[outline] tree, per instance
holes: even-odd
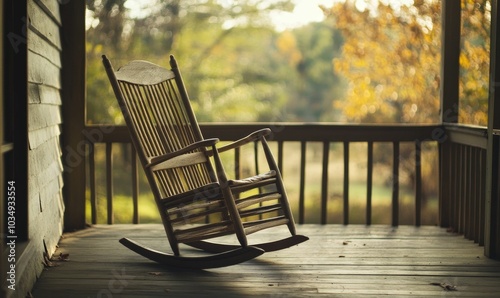
[[[386,122],[423,123],[439,121],[439,82],[441,21],[440,16],[440,1],[428,0],[415,0],[412,5],[394,5],[395,2],[378,1],[378,6],[370,8],[369,1],[348,1],[323,9],[336,28],[342,31],[346,41],[342,49],[342,56],[334,60],[334,68],[348,80],[349,84],[345,102],[339,102],[337,107],[342,110],[346,121],[365,122]],[[460,98],[459,121],[466,124],[487,125],[487,110],[489,62],[489,39],[491,20],[491,2],[487,0],[462,0],[462,30],[460,64]],[[361,3],[366,3],[362,9],[358,9]]]
[[[437,122],[439,118],[439,78],[440,36],[440,1],[415,1],[412,6],[395,6],[381,2],[373,9],[360,10],[355,7],[360,1],[347,0],[343,3],[338,3],[329,9],[323,8],[329,19],[342,32],[345,42],[342,47],[342,56],[333,60],[335,70],[348,80],[348,88],[344,101],[336,103],[336,107],[342,110],[346,121],[368,123],[408,123]]]
[[[318,22],[309,24],[291,31],[282,32],[277,40],[277,44],[280,54],[287,59],[292,70],[288,78],[288,112],[292,121],[310,121],[314,122],[321,121],[331,122],[340,120],[340,116],[332,104],[343,97],[343,83],[331,66],[332,59],[337,56],[340,51],[340,47],[343,41],[339,31],[335,30],[325,22]]]
[[[460,99],[459,122],[469,124],[480,125],[487,126],[488,108],[488,104],[489,72],[491,12],[491,2],[488,0],[472,1],[474,0],[462,0],[462,28],[461,32],[460,75]]]
[[[275,44],[276,33],[273,29],[268,17],[269,12],[275,10],[289,10],[293,7],[290,0],[260,1],[241,0],[232,2],[227,6],[224,1],[178,0],[168,0],[148,1],[149,14],[140,16],[132,15],[128,8],[133,1],[129,0],[105,0],[101,1],[89,1],[89,24],[87,32],[87,78],[88,86],[87,107],[90,122],[107,123],[124,123],[110,90],[99,59],[103,53],[107,54],[117,66],[134,59],[145,59],[168,67],[168,54],[175,54],[189,85],[189,90],[195,110],[201,121],[261,121],[276,118],[280,111],[286,97],[282,77],[276,76],[276,72],[285,75],[287,71],[278,71],[284,65],[280,61]],[[223,104],[226,109],[219,109]]]

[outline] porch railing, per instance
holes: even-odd
[[[390,221],[393,226],[400,225],[400,187],[401,147],[410,144],[414,149],[413,159],[414,189],[414,225],[418,226],[422,225],[422,146],[429,146],[439,152],[439,162],[430,165],[440,169],[438,178],[440,184],[439,203],[439,224],[482,244],[484,240],[484,225],[486,150],[486,130],[482,128],[453,125],[369,125],[268,123],[246,124],[202,124],[201,129],[206,138],[217,137],[222,141],[233,141],[260,128],[268,127],[272,129],[271,143],[275,143],[275,152],[280,168],[286,163],[300,164],[298,208],[296,222],[306,223],[307,200],[311,199],[306,196],[306,172],[307,162],[306,153],[309,143],[321,143],[320,207],[319,211],[320,223],[325,224],[329,222],[329,189],[332,183],[329,178],[330,148],[333,144],[340,144],[343,149],[343,181],[334,183],[342,183],[342,224],[351,224],[349,208],[350,208],[349,179],[351,155],[351,144],[362,143],[366,145],[366,205],[364,217],[367,225],[372,224],[373,194],[374,187],[373,182],[375,164],[374,145],[381,143],[389,144],[392,157],[391,206]],[[97,223],[96,163],[94,146],[105,146],[105,181],[107,212],[107,224],[113,224],[113,145],[131,142],[125,126],[86,126],[84,133],[88,141],[88,151],[89,187],[92,223]],[[131,163],[130,180],[132,184],[133,223],[139,223],[139,168],[133,148],[129,156]],[[300,156],[292,160],[284,154],[284,145],[290,142],[300,143]],[[240,152],[236,151],[234,157],[234,174],[237,178],[243,170],[239,167],[241,156]]]

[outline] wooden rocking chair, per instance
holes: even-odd
[[[308,240],[306,236],[296,235],[294,222],[280,173],[265,138],[270,133],[270,129],[259,130],[233,143],[217,148],[218,139],[204,139],[190,104],[187,92],[175,59],[170,55],[170,70],[145,61],[133,61],[115,71],[107,57],[103,54],[103,63],[126,122],[134,146],[138,154],[154,196],[173,254],[153,250],[126,238],[119,240],[123,245],[142,256],[165,265],[189,268],[212,268],[232,265],[252,259],[266,252],[283,249]],[[219,153],[251,143],[260,141],[271,171],[241,180],[228,180]],[[292,236],[272,242],[248,245],[247,234],[285,224]],[[181,256],[179,249],[181,243],[212,253],[207,256]],[[208,242],[204,240],[231,234],[237,235],[239,246]]]

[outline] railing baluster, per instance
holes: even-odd
[[[278,141],[278,168],[279,168],[282,175],[283,176],[284,176],[283,169],[283,152],[284,142],[282,141]]]
[[[328,173],[329,155],[330,143],[328,142],[323,142],[323,150],[322,173],[321,196],[321,224],[326,224],[327,222],[328,200]]]
[[[113,224],[114,222],[113,203],[113,169],[112,171],[113,161],[112,150],[113,144],[109,142],[110,143],[106,143],[106,179],[107,201],[107,223],[109,224]]]
[[[256,142],[254,142],[254,157],[255,155],[254,161],[255,173],[258,174],[259,174],[259,170],[258,153],[258,143]]]
[[[133,223],[135,224],[139,224],[139,211],[138,204],[139,182],[138,175],[137,158],[137,154],[135,148],[131,144],[131,161],[132,165],[131,169],[132,173],[132,189],[133,211]]]
[[[343,193],[343,221],[344,225],[350,224],[349,223],[349,143],[344,141],[343,145],[344,151],[344,172]]]
[[[300,165],[300,183],[299,204],[299,224],[303,224],[305,221],[305,179],[306,157],[306,142],[302,140],[301,144],[301,148],[300,152],[301,156]]]
[[[480,223],[479,227],[480,231],[479,245],[484,245],[485,243],[485,228],[483,223],[485,222],[485,212],[486,194],[485,190],[486,186],[486,174],[485,174],[487,155],[486,157],[487,151],[485,150],[481,150],[480,159],[481,170],[480,173],[480,182],[479,186],[480,190]]]
[[[465,137],[454,132],[453,138],[440,143],[441,177],[440,184],[441,188],[440,215],[441,223],[447,227],[452,227],[457,231],[462,231],[479,242],[484,228],[481,224],[484,219],[484,190],[479,185],[485,183],[481,173],[486,169],[477,162],[483,159],[484,146]],[[298,223],[306,223],[306,193],[307,147],[308,142],[323,142],[322,176],[320,201],[321,209],[320,221],[325,224],[333,219],[329,218],[328,206],[333,203],[329,201],[330,177],[330,166],[329,153],[332,141],[342,143],[344,147],[343,220],[344,224],[350,224],[350,212],[351,208],[349,200],[350,186],[349,177],[350,141],[362,141],[363,137],[356,134],[336,135],[318,138],[317,130],[323,130],[321,125],[309,134],[301,127],[288,129],[286,135],[280,134],[277,140],[277,163],[282,172],[285,161],[284,143],[290,141],[299,141],[301,145],[299,210]],[[376,136],[367,137],[367,165],[366,224],[373,224],[374,162],[374,142],[393,142],[394,154],[392,196],[392,224],[400,225],[399,179],[400,148],[401,142],[419,140],[423,138],[404,135],[387,137],[375,131]],[[120,130],[119,134],[98,142],[106,146],[105,152],[106,178],[107,220],[109,224],[113,222],[113,147],[115,143],[125,142],[126,130]],[[415,163],[415,225],[422,225],[424,209],[423,205],[424,177],[422,177],[422,147],[424,142],[414,141],[416,150]],[[91,171],[89,184],[92,218],[94,224],[100,220],[97,209],[96,164],[98,155],[94,151],[100,148],[94,144],[89,144],[89,167]],[[139,182],[136,165],[132,165],[132,174],[133,223],[139,222],[138,198],[139,189],[134,189]],[[235,177],[241,179],[242,173],[246,168],[239,160],[244,151],[237,149],[235,153]],[[235,130],[232,126],[226,135],[224,129],[219,133],[224,141],[232,141],[231,131]],[[419,134],[429,134],[431,128],[426,128],[427,133],[423,133],[420,128],[409,128]],[[256,171],[263,167],[256,161],[255,166]],[[289,132],[297,128],[298,134]],[[133,163],[137,163],[137,157],[133,157]],[[359,128],[346,127],[355,131]],[[255,149],[256,158],[260,153]],[[446,201],[448,197],[452,201]]]
[[[398,226],[399,222],[399,164],[400,146],[399,142],[394,141],[393,144],[393,166],[392,189],[392,226]]]
[[[472,187],[471,194],[472,192],[471,203],[472,214],[471,219],[471,230],[472,238],[476,243],[478,240],[478,210],[479,212],[478,204],[479,200],[478,193],[478,153],[479,148],[472,148],[471,167],[471,175],[472,179],[471,184]]]
[[[259,174],[260,173],[258,157],[258,148],[259,143],[258,142],[254,142],[254,153],[255,159],[254,157],[255,174]],[[263,219],[262,214],[259,214],[259,219]],[[259,190],[259,194],[262,193],[262,189],[260,187]],[[260,201],[259,206],[263,206],[263,203],[261,202]]]
[[[97,207],[96,186],[96,179],[95,175],[96,171],[95,166],[95,147],[94,143],[89,143],[89,178],[90,194],[91,216],[91,223],[93,224],[97,224]]]
[[[457,173],[458,165],[457,167],[458,157],[458,148],[457,150],[458,145],[452,143],[450,146],[450,170],[449,174],[450,180],[450,222],[449,227],[456,231],[457,223],[457,201],[458,203],[457,194]]]
[[[241,160],[241,149],[240,147],[236,147],[234,150],[234,171],[235,179],[241,179],[241,164],[240,166]]]
[[[460,145],[460,152],[459,156],[460,160],[460,176],[459,199],[459,215],[458,220],[459,218],[458,232],[462,234],[464,233],[465,223],[465,205],[466,183],[466,159],[465,161],[466,155],[466,150],[465,145]]]
[[[440,170],[439,175],[440,179],[439,181],[440,185],[439,204],[439,223],[441,227],[450,227],[451,221],[451,200],[452,196],[451,191],[452,184],[451,169],[451,161],[452,155],[450,142],[448,142],[439,144],[439,150]]]
[[[367,194],[366,203],[366,223],[367,225],[371,225],[372,212],[372,199],[373,177],[373,142],[368,142],[367,145]]]
[[[466,214],[465,221],[465,237],[469,239],[473,239],[472,229],[473,227],[472,214],[473,210],[472,203],[472,181],[473,177],[472,168],[472,149],[470,146],[466,146],[466,165],[467,169],[466,174],[466,195],[465,210]]]
[[[421,226],[421,221],[422,201],[422,190],[421,167],[421,148],[422,144],[421,144],[420,140],[416,140],[415,143],[415,193],[415,226]]]

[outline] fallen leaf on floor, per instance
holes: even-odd
[[[431,285],[435,285],[439,286],[445,290],[448,291],[456,291],[458,290],[456,286],[451,284],[449,284],[445,282],[440,283],[434,282],[431,283]]]
[[[63,261],[69,261],[69,255],[67,252],[66,254],[60,253],[59,258],[58,256],[58,260]]]
[[[348,243],[352,241],[345,241],[344,240],[343,245],[347,245],[350,244]]]
[[[58,265],[52,262],[44,252],[44,258],[42,262],[44,266],[44,267],[48,268],[53,267],[59,266]]]

